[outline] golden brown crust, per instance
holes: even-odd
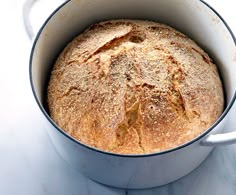
[[[127,154],[136,154],[157,152],[175,147],[189,141],[197,136],[213,124],[222,112],[224,104],[222,86],[216,67],[206,53],[190,39],[181,33],[166,25],[147,21],[129,20],[115,20],[98,23],[94,25],[73,40],[59,56],[52,71],[48,89],[48,104],[51,117],[57,124],[69,134],[81,142],[105,151]]]

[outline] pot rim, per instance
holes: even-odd
[[[80,145],[90,150],[107,155],[115,156],[117,157],[121,157],[138,158],[143,157],[158,156],[164,154],[173,152],[179,150],[188,146],[196,142],[212,131],[225,117],[228,113],[232,107],[236,99],[236,90],[231,100],[221,115],[213,125],[202,133],[193,139],[177,147],[166,150],[160,152],[144,154],[121,154],[113,153],[101,150],[82,143],[77,140],[68,134],[59,127],[51,118],[47,112],[44,108],[36,94],[36,92],[33,81],[32,70],[33,62],[32,64],[35,49],[39,38],[44,28],[52,17],[64,6],[72,0],[68,0],[63,3],[50,14],[50,15],[45,21],[42,26],[39,30],[34,40],[30,55],[29,66],[29,73],[30,83],[33,94],[34,97],[41,111],[49,122],[54,126],[56,130],[57,130],[63,135],[68,138],[75,143]],[[220,14],[211,6],[203,0],[199,0],[199,1],[212,10],[215,14],[223,23],[227,29],[231,36],[234,42],[234,43],[236,47],[236,38],[233,33],[229,26]]]

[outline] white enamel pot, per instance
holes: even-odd
[[[236,143],[236,132],[222,134],[226,122],[227,116],[236,99],[235,88],[236,90],[236,41],[234,36],[228,26],[219,14],[211,7],[201,0],[102,0],[68,0],[56,10],[52,14],[45,22],[35,38],[32,49],[30,60],[30,80],[34,97],[42,113],[42,117],[46,125],[45,126],[54,145],[60,155],[73,167],[91,179],[104,184],[121,188],[132,189],[148,188],[163,185],[179,179],[192,171],[201,164],[215,146],[227,144]],[[53,122],[46,110],[44,101],[46,93],[45,89],[47,84],[49,73],[55,60],[59,53],[73,37],[81,32],[91,24],[96,22],[116,18],[122,18],[143,19],[156,21],[168,24],[186,34],[193,39],[208,52],[218,66],[224,84],[225,98],[225,107],[224,111],[218,120],[212,126],[199,136],[189,142],[175,148],[162,152],[144,155],[119,155],[98,150],[85,145],[77,141],[68,135]]]

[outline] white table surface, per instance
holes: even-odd
[[[0,41],[1,52],[0,71],[0,137],[0,195],[101,195],[120,195],[124,194],[137,195],[236,195],[236,144],[229,146],[219,147],[215,149],[203,164],[189,175],[179,180],[168,185],[151,189],[128,191],[112,188],[98,184],[86,178],[67,165],[59,156],[52,145],[47,134],[38,119],[41,114],[33,98],[30,87],[28,72],[28,62],[31,43],[25,33],[22,20],[22,6],[23,0],[14,0],[10,1],[2,1],[0,8],[1,32]],[[236,34],[236,17],[234,0],[207,0],[225,19]],[[41,0],[35,7],[32,14],[32,22],[34,18],[34,27],[36,30],[45,18],[63,0]],[[225,130],[236,130],[236,105],[233,106],[227,126]]]

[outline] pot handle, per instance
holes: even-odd
[[[201,145],[204,146],[215,146],[228,145],[236,143],[236,131],[233,132],[225,133],[220,134],[210,135],[200,142]]]
[[[28,36],[30,40],[33,40],[34,36],[34,34],[32,26],[30,19],[30,15],[31,9],[35,2],[39,0],[26,0],[23,5],[23,19],[24,27]]]

